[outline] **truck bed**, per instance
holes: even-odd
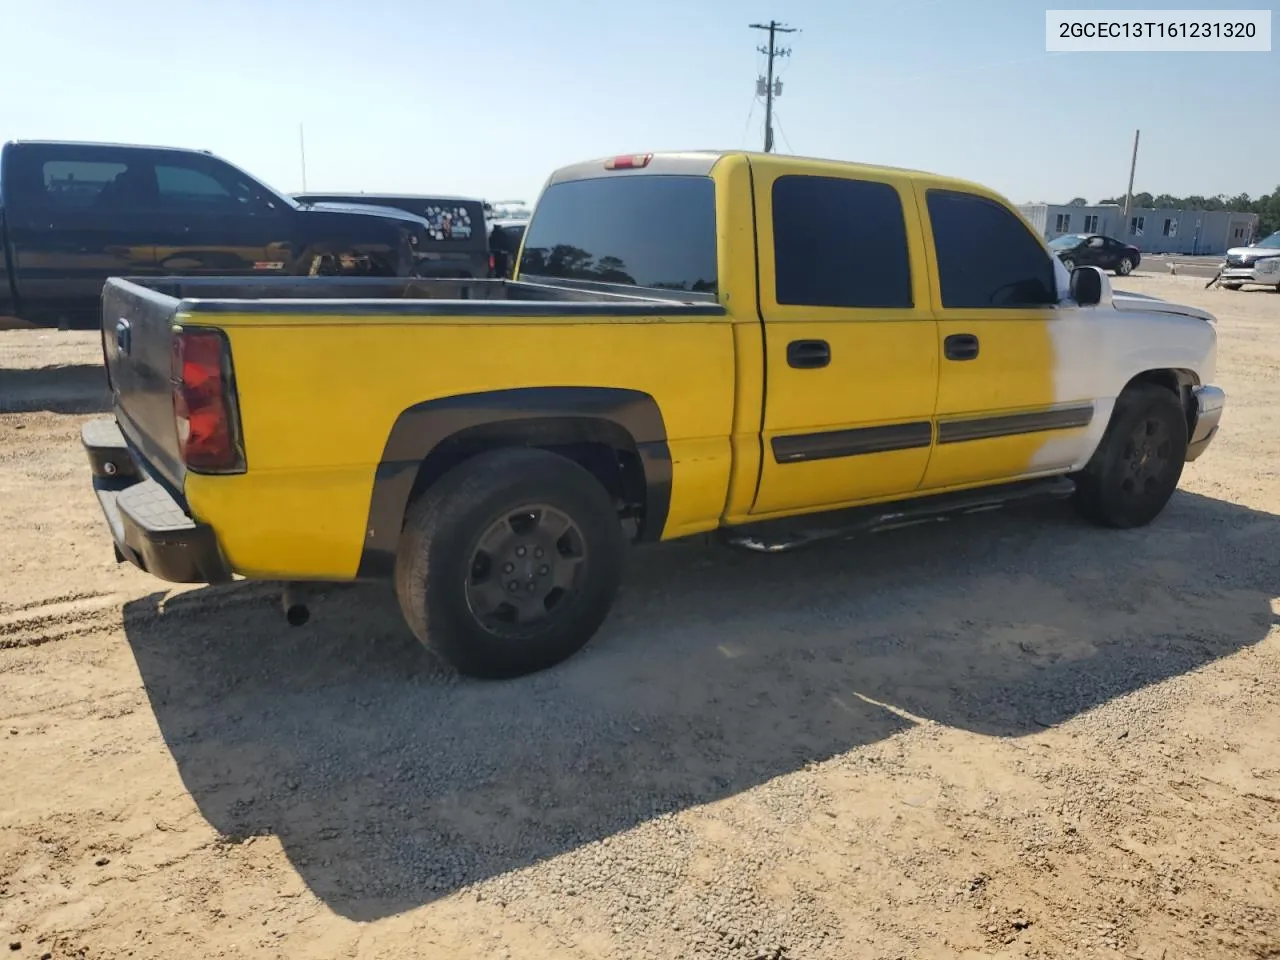
[[[114,412],[124,438],[141,467],[179,499],[186,471],[180,456],[172,393],[173,329],[181,317],[197,323],[200,315],[234,314],[239,318],[261,314],[264,325],[291,316],[342,318],[338,322],[377,322],[384,318],[445,317],[463,322],[473,318],[526,317],[724,315],[724,308],[706,295],[657,291],[633,294],[576,283],[557,285],[500,280],[327,277],[282,277],[250,278],[110,278],[101,297],[103,353],[113,397]]]

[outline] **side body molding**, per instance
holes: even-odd
[[[659,406],[652,396],[639,390],[602,387],[532,387],[456,395],[422,402],[403,411],[393,424],[376,471],[358,574],[358,579],[384,579],[392,576],[403,521],[421,464],[441,443],[466,432],[485,437],[502,437],[503,427],[510,427],[520,442],[544,425],[572,427],[603,423],[625,432],[635,444],[645,478],[645,519],[640,539],[659,540],[670,506],[672,467],[665,426]]]

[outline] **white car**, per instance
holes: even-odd
[[[1240,289],[1245,284],[1274,286],[1280,293],[1280,230],[1250,246],[1229,249],[1223,262],[1220,280],[1223,287],[1230,290]]]

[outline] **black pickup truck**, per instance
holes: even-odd
[[[213,276],[310,275],[417,276],[429,238],[427,221],[402,211],[300,202],[273,190],[226,161],[207,152],[158,147],[58,142],[14,141],[0,148],[0,322],[17,318],[37,325],[96,328],[104,282],[109,276]]]

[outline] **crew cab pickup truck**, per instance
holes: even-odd
[[[975,184],[909,171],[770,155],[696,152],[631,156],[580,163],[552,174],[528,227],[514,280],[109,280],[103,299],[103,343],[115,417],[88,423],[82,437],[119,557],[174,582],[390,579],[412,632],[467,674],[507,677],[551,666],[581,648],[604,622],[619,584],[627,541],[665,541],[718,530],[742,546],[765,551],[1041,496],[1074,498],[1084,516],[1109,527],[1139,527],[1157,518],[1189,462],[1202,455],[1217,431],[1225,397],[1214,383],[1217,332],[1208,313],[1150,298],[1117,295],[1095,266],[1066,271],[1008,201]]]
[[[416,274],[417,250],[428,242],[425,220],[400,211],[303,204],[279,194],[227,162],[206,152],[139,146],[22,141],[6,143],[0,151],[0,319],[16,318],[38,325],[97,328],[103,284],[109,276],[226,276],[336,274],[407,276]]]

